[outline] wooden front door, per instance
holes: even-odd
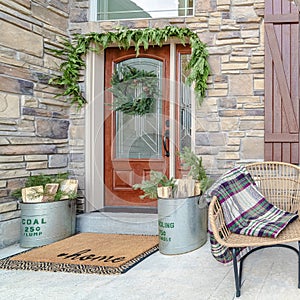
[[[299,12],[297,6],[292,1],[286,0],[266,0],[265,3],[265,99],[265,160],[281,161],[299,164],[299,158],[300,154],[299,147]]]
[[[115,69],[123,66],[127,66],[155,73],[158,79],[159,93],[152,108],[151,112],[144,115],[133,115],[127,114],[121,111],[113,111],[110,105],[105,106],[104,140],[105,152],[104,156],[105,160],[104,176],[105,190],[104,206],[156,206],[156,201],[152,200],[144,200],[140,199],[141,191],[132,190],[133,185],[149,178],[150,170],[156,170],[169,175],[169,160],[168,153],[169,141],[168,137],[169,115],[169,70],[170,66],[169,62],[170,50],[169,46],[151,48],[146,51],[141,50],[137,58],[134,49],[124,50],[117,48],[110,48],[105,51],[105,101],[108,105],[113,103],[114,97],[110,90],[111,86],[111,79]]]

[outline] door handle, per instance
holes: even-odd
[[[169,147],[168,148],[169,144],[169,130],[166,130],[163,138],[163,144],[165,152],[165,156],[168,157],[170,156]]]

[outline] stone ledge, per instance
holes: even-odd
[[[8,221],[0,222],[0,248],[4,248],[8,246],[16,243],[19,242],[20,238],[20,218],[16,218],[18,219],[13,219]]]

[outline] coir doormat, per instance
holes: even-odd
[[[133,235],[113,234],[81,233],[65,239],[45,246],[37,248],[0,260],[0,268],[5,269],[24,270],[47,271],[57,272],[57,271],[77,273],[104,274],[119,274],[124,273],[142,260],[158,250],[158,236],[153,236]]]

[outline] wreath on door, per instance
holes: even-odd
[[[113,99],[112,106],[114,111],[120,111],[129,115],[144,115],[153,111],[154,105],[156,100],[160,95],[157,75],[152,71],[147,71],[126,65],[118,68],[114,72],[111,79],[111,86],[110,90],[114,96]]]

